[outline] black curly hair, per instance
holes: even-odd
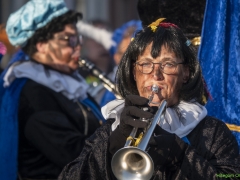
[[[53,38],[53,36],[55,33],[63,31],[65,27],[65,25],[74,23],[76,24],[79,19],[82,19],[82,14],[78,12],[72,11],[74,10],[69,10],[64,14],[53,19],[43,27],[38,29],[30,39],[28,39],[26,46],[23,47],[22,50],[31,57],[36,51],[37,53],[36,44],[39,42],[46,42],[51,39]]]
[[[116,77],[117,88],[121,96],[124,98],[128,95],[132,94],[139,95],[137,88],[136,82],[133,74],[134,64],[137,60],[137,59],[144,51],[149,44],[152,43],[152,47],[151,54],[154,59],[160,54],[161,48],[163,45],[168,48],[169,51],[174,52],[176,56],[184,61],[184,66],[188,66],[190,74],[188,82],[183,84],[183,86],[179,94],[179,99],[187,101],[194,100],[201,104],[207,103],[203,99],[204,95],[208,100],[208,95],[204,86],[201,68],[197,59],[196,54],[196,48],[192,45],[187,45],[186,43],[187,39],[184,35],[182,31],[177,27],[172,26],[168,27],[160,27],[160,25],[154,33],[150,27],[145,28],[137,34],[134,40],[129,45],[127,50],[123,56],[118,69]]]
[[[139,0],[137,6],[138,13],[140,18],[142,22],[143,27],[147,26],[159,18],[166,18],[167,21],[175,24],[179,27],[180,27],[184,34],[190,39],[201,35],[202,24],[203,20],[206,3],[206,0]]]

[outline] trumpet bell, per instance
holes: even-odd
[[[119,150],[114,154],[111,164],[112,170],[114,174],[118,180],[130,180],[128,179],[135,180],[147,180],[151,178],[154,170],[154,164],[149,154],[148,154],[144,151],[136,147],[134,147],[128,146],[130,147],[125,147]]]

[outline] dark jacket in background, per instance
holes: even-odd
[[[100,125],[98,120],[89,109],[84,106],[66,98],[65,96],[50,89],[31,80],[28,80],[24,86],[20,95],[19,110],[18,116],[19,120],[19,142],[18,165],[19,172],[22,178],[45,179],[56,179],[66,164],[78,157],[84,145],[85,139],[91,135]],[[87,128],[87,134],[84,136],[85,128]]]

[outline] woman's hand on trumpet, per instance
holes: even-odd
[[[149,123],[139,120],[142,118],[146,119],[150,119],[153,118],[154,114],[156,111],[148,105],[149,100],[146,98],[140,96],[134,95],[128,95],[125,101],[125,108],[124,108],[120,118],[120,123],[119,127],[121,131],[125,137],[128,137],[134,127],[139,128],[146,128],[148,124]]]
[[[125,106],[121,114],[120,119],[120,123],[118,127],[117,127],[115,131],[113,131],[110,137],[110,148],[109,150],[111,154],[113,154],[119,149],[123,147],[125,143],[127,138],[130,134],[132,130],[134,127],[139,128],[146,128],[148,125],[148,123],[140,120],[142,118],[149,119],[153,118],[154,115],[157,110],[157,107],[150,107],[148,104],[149,100],[146,98],[136,95],[130,95],[126,97],[125,102]]]

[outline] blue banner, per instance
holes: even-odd
[[[207,0],[202,30],[202,38],[198,56],[201,64],[204,77],[208,86],[209,91],[213,98],[212,100],[209,100],[206,106],[209,115],[216,117],[226,123],[231,124],[236,128],[233,133],[236,137],[240,146],[240,131],[236,130],[240,127],[240,0]]]

